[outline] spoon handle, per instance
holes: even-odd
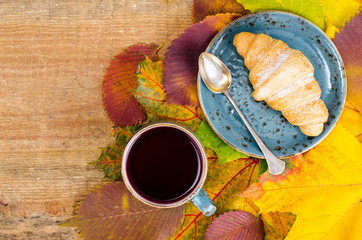
[[[266,159],[268,166],[269,173],[274,175],[278,175],[282,173],[284,171],[285,167],[285,162],[276,157],[267,147],[264,143],[259,137],[247,120],[227,90],[223,92],[232,104],[241,118],[260,148],[264,155]]]

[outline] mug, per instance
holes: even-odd
[[[121,172],[125,185],[133,195],[135,197],[142,202],[150,206],[160,208],[167,208],[176,207],[190,201],[202,211],[204,215],[210,216],[215,212],[216,208],[211,200],[202,188],[207,175],[208,161],[205,150],[201,142],[193,132],[185,127],[176,123],[164,122],[158,122],[146,126],[135,133],[126,145],[122,158],[122,168]]]

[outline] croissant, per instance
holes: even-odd
[[[254,34],[247,32],[242,32],[234,36],[233,43],[239,53],[244,59],[245,66],[250,70],[249,78],[254,89],[252,96],[257,101],[265,100],[268,105],[274,109],[282,112],[283,116],[292,124],[298,126],[303,133],[309,136],[317,136],[323,131],[324,125],[328,118],[328,110],[323,102],[320,98],[321,94],[321,90],[319,84],[313,76],[314,68],[308,59],[298,50],[289,48],[287,44],[280,40],[274,39],[266,34]]]

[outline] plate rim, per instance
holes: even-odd
[[[315,24],[309,20],[303,17],[293,13],[282,11],[267,10],[265,11],[260,11],[252,13],[249,13],[238,18],[234,20],[228,24],[215,35],[206,48],[203,52],[208,52],[209,49],[219,35],[223,33],[226,28],[238,21],[246,17],[249,17],[253,15],[256,15],[272,13],[278,13],[288,15],[299,18],[307,22],[317,30],[321,34],[325,36],[338,55],[341,65],[340,73],[342,71],[341,77],[343,81],[344,87],[343,91],[344,95],[343,100],[341,106],[341,110],[335,118],[335,122],[332,127],[326,135],[320,139],[315,143],[306,148],[302,151],[297,153],[277,158],[282,159],[287,159],[304,153],[310,150],[315,147],[320,143],[330,134],[337,124],[340,119],[344,107],[346,102],[347,94],[347,76],[345,72],[345,68],[343,60],[337,48],[333,42],[326,34],[326,33]],[[265,156],[263,155],[260,156],[249,153],[238,148],[234,146],[230,143],[216,131],[210,121],[206,113],[203,102],[201,100],[201,96],[200,85],[201,83],[200,74],[198,71],[197,78],[197,90],[199,102],[202,110],[209,125],[217,136],[223,140],[227,145],[240,152],[249,156],[260,159],[265,159]]]

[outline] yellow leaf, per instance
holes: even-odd
[[[285,239],[285,238],[293,225],[295,221],[296,217],[294,214],[289,213],[269,212],[270,213],[266,213],[262,214],[262,218],[261,218],[263,222],[265,230],[265,236],[264,240],[272,240]]]
[[[325,239],[332,240],[346,239],[351,240],[360,240],[361,238],[362,214],[361,216],[362,210],[362,202],[358,202],[353,206],[352,206],[350,210],[335,224],[334,225],[330,232],[326,235]]]
[[[332,39],[335,38],[336,33],[340,33],[340,32],[339,28],[332,24],[328,18],[327,16],[326,19],[326,31],[325,31],[327,36]]]
[[[360,1],[350,0],[322,0],[321,3],[323,13],[325,17],[326,25],[327,26],[326,30],[327,36],[334,39],[336,32],[339,32],[339,28],[344,27],[346,21],[348,21],[359,12],[362,5]]]
[[[259,177],[259,183],[254,184],[248,188],[244,195],[253,201],[259,208],[261,213],[266,213],[271,211],[288,212],[292,212],[298,216],[286,239],[325,239],[334,228],[337,222],[347,214],[351,207],[362,200],[362,162],[360,158],[362,155],[362,149],[361,145],[356,138],[339,123],[326,139],[316,147],[304,155],[293,158],[292,163],[295,167],[285,173],[285,175],[278,177],[271,177],[266,173]],[[349,238],[343,237],[340,239],[347,239]]]
[[[362,142],[362,116],[360,112],[351,104],[349,103],[347,98],[346,103],[339,121],[349,132],[359,140],[359,142]]]
[[[346,21],[348,21],[361,10],[362,2],[359,0],[236,0],[242,4],[244,8],[253,12],[269,10],[279,10],[293,13],[303,17],[311,21],[324,31],[325,31],[330,38],[334,38],[336,32],[339,28],[344,26]]]

